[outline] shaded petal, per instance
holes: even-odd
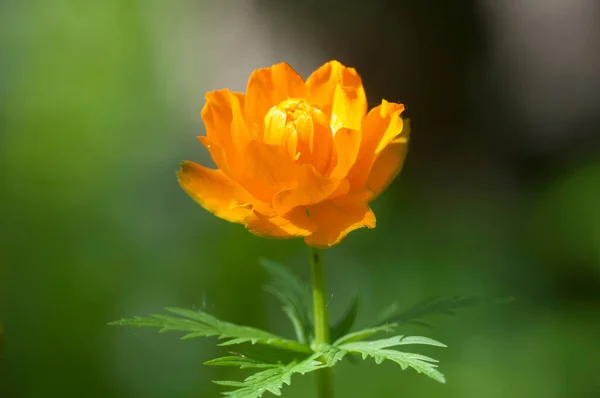
[[[374,228],[376,224],[376,219],[374,214],[369,207],[365,199],[365,195],[349,195],[341,198],[320,203],[309,208],[309,217],[319,227],[313,234],[304,238],[306,245],[322,248],[330,247],[340,242],[346,235],[352,231],[363,227]]]
[[[265,116],[272,107],[289,98],[301,99],[305,98],[306,93],[306,89],[303,78],[287,63],[280,63],[267,68],[258,69],[254,71],[249,79],[246,92],[245,113],[246,119],[251,130],[259,134],[263,131],[264,121]]]
[[[330,118],[334,131],[339,128],[344,127],[359,130],[360,124],[367,110],[367,106],[366,95],[362,84],[362,80],[354,68],[349,68],[336,61],[331,61],[326,63],[316,70],[307,80],[306,84],[308,91],[308,101],[324,111]]]
[[[273,200],[273,207],[278,214],[284,214],[296,207],[310,205],[320,202],[330,197],[338,188],[342,182],[348,183],[344,180],[330,178],[319,173],[310,165],[303,165],[297,176],[297,185],[290,189],[280,191],[275,196]]]
[[[403,105],[388,102],[383,100],[381,105],[370,110],[362,124],[362,137],[359,152],[355,163],[348,174],[348,178],[351,184],[351,193],[363,189],[366,183],[377,154],[387,146],[390,142],[401,134],[403,130],[403,123],[400,115],[404,109]]]
[[[407,152],[408,147],[406,139],[400,138],[390,143],[378,156],[373,165],[366,184],[367,189],[371,191],[370,200],[372,201],[383,192],[399,173],[403,165]]]
[[[210,140],[221,147],[225,147],[231,144],[230,128],[234,117],[232,107],[232,98],[234,98],[236,103],[236,112],[244,108],[245,97],[243,93],[232,92],[228,89],[222,89],[206,93],[205,98],[206,102],[201,112],[201,115],[205,125],[207,136]]]
[[[312,164],[318,172],[324,175],[328,175],[332,170],[337,162],[337,154],[333,137],[325,115],[321,110],[311,107],[310,113],[300,113],[294,121],[295,128],[298,138],[298,143],[297,148],[299,164]]]
[[[269,145],[257,140],[253,140],[247,147],[244,156],[244,166],[241,177],[238,181],[246,190],[256,198],[261,201],[268,204],[272,203],[274,196],[279,192],[295,187],[297,184],[297,178],[300,167],[289,155],[286,148],[274,145]]]
[[[272,217],[268,217],[258,212],[254,211],[247,216],[246,221],[246,226],[250,231],[256,235],[265,237],[278,238],[303,237],[311,234],[318,227],[308,217],[304,208],[299,208],[290,212],[283,217],[279,216]]]
[[[244,207],[256,210],[263,214],[272,216],[276,215],[270,204],[265,203],[256,198],[237,183],[236,186],[234,197],[230,203],[230,207]],[[233,179],[232,175],[228,171],[227,165],[225,161],[225,156],[224,152],[221,148],[214,144],[204,136],[197,137],[209,151],[216,166],[221,170],[229,177]]]
[[[274,217],[277,215],[271,205],[267,203],[263,202],[255,197],[250,193],[239,185],[235,192],[235,197],[230,204],[230,207],[244,207],[249,208],[264,215],[268,217]]]
[[[245,99],[243,94],[232,92],[226,89],[206,93],[206,102],[201,114],[206,128],[207,138],[212,144],[216,145],[222,150],[225,155],[220,158],[221,166],[228,165],[229,172],[236,174],[242,166],[239,161],[245,149],[245,146],[251,141],[252,137],[244,121],[242,111]]]
[[[334,140],[337,152],[337,163],[331,174],[331,178],[344,178],[355,163],[360,148],[361,136],[360,131],[343,128],[338,130],[334,137]]]
[[[340,183],[337,189],[329,196],[329,200],[335,199],[340,197],[342,196],[346,196],[349,192],[350,188],[350,184],[348,180],[347,179],[343,179]]]
[[[231,177],[228,169],[225,152],[221,147],[214,143],[206,136],[199,136],[198,139],[205,147],[209,152],[213,161],[217,167],[230,177]]]
[[[192,162],[186,161],[181,166],[181,170],[177,173],[180,186],[198,203],[207,210],[217,216],[228,221],[238,223],[245,223],[245,219],[251,210],[241,207],[231,208],[230,203],[234,197],[237,184],[228,177],[220,170],[209,169]]]

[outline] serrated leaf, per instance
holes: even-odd
[[[346,343],[340,346],[346,349],[357,347],[369,347],[375,349],[381,349],[404,345],[427,345],[441,347],[447,347],[446,345],[438,341],[426,337],[418,336],[395,336],[389,338],[370,341],[352,342],[354,343]]]
[[[214,381],[212,382],[218,385],[234,387],[242,387],[244,386],[244,382],[232,381]]]
[[[170,307],[166,310],[181,317],[166,315],[152,315],[148,317],[136,317],[109,323],[113,325],[147,327],[154,327],[159,328],[160,332],[173,331],[187,332],[181,339],[216,336],[220,339],[227,339],[222,345],[228,345],[248,343],[266,345],[301,353],[313,353],[308,345],[293,341],[256,328],[238,325],[224,321],[202,311],[195,311],[174,307]]]
[[[345,350],[351,353],[360,355],[364,359],[371,356],[378,365],[387,359],[398,364],[404,370],[410,367],[420,373],[424,374],[441,383],[445,383],[445,376],[437,370],[436,360],[432,358],[418,354],[403,352],[387,348],[404,344],[402,341],[408,338],[401,336],[397,336],[391,338],[372,341],[365,341],[343,344],[338,347],[341,350]],[[430,339],[422,338],[414,338],[405,344],[424,344],[444,346],[435,340],[431,340],[435,344],[431,344]]]
[[[227,356],[210,360],[204,363],[205,365],[212,366],[226,366],[239,367],[240,369],[253,368],[268,368],[279,367],[281,364],[267,363],[251,358],[239,356]]]
[[[303,374],[317,370],[328,366],[317,360],[323,353],[317,353],[302,361],[290,363],[286,365],[280,365],[251,375],[242,382],[218,381],[214,382],[221,385],[236,387],[238,389],[222,393],[225,396],[235,398],[261,398],[265,392],[269,392],[275,395],[279,396],[284,385],[291,385],[291,377],[295,374]]]
[[[292,323],[297,339],[301,343],[305,343],[309,342],[313,327],[312,322],[312,299],[311,292],[308,286],[282,265],[266,259],[260,259],[259,262],[271,276],[271,280],[269,285],[265,286],[265,290],[278,298],[282,303],[282,309]]]
[[[301,315],[301,310],[292,302],[290,298],[286,296],[281,292],[272,286],[264,286],[264,290],[270,293],[279,299],[282,303],[282,309],[292,324],[297,340],[302,343],[306,343],[308,340],[308,322],[306,317]]]
[[[504,303],[512,301],[512,298],[502,298],[470,297],[454,296],[456,297],[441,297],[429,299],[418,303],[408,308],[403,310],[395,303],[386,308],[378,318],[377,324],[393,323],[400,324],[412,324],[422,326],[431,327],[427,324],[422,322],[422,318],[434,315],[454,315],[456,310],[471,308],[483,305]]]
[[[314,353],[313,351],[309,353],[293,351],[271,346],[259,344],[245,343],[227,348],[232,350],[228,352],[233,355],[251,358],[264,363],[278,364],[279,363],[290,363],[296,361],[302,361]]]
[[[338,348],[334,346],[329,346],[322,351],[322,357],[325,361],[325,362],[329,367],[333,367],[347,355],[349,351]]]
[[[390,332],[394,330],[397,325],[395,324],[389,324],[365,329],[350,333],[340,338],[333,343],[334,346],[338,346],[342,344],[358,341],[364,340],[374,335],[385,332]]]
[[[413,344],[427,345],[441,347],[445,348],[448,346],[446,345],[433,339],[421,336],[406,336],[401,340],[400,345],[409,345]]]
[[[357,294],[353,300],[351,305],[346,312],[339,322],[334,325],[331,329],[331,339],[336,340],[345,335],[351,330],[355,323],[359,312],[360,304],[360,298]]]
[[[393,317],[398,314],[401,309],[400,305],[396,302],[392,302],[392,303],[383,309],[379,314],[376,319],[375,325],[376,324],[383,324],[388,323],[387,321]]]

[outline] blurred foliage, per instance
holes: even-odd
[[[161,58],[162,28],[196,14],[195,24],[214,23],[216,3],[181,1],[171,3],[110,0],[102,2],[46,1],[0,2],[0,324],[0,397],[215,397],[220,389],[209,381],[235,378],[229,369],[201,365],[216,354],[212,342],[181,341],[175,336],[106,326],[108,321],[156,311],[166,305],[205,309],[225,319],[294,336],[279,307],[260,288],[268,277],[257,261],[262,256],[287,264],[300,275],[308,276],[307,255],[301,242],[261,240],[204,212],[177,187],[174,173],[180,160],[210,161],[194,137],[203,131],[198,115],[191,120],[173,104],[163,76],[181,73],[167,68]],[[421,74],[401,76],[417,111],[412,114],[415,143],[400,179],[373,206],[379,222],[375,230],[354,232],[341,245],[325,252],[334,323],[341,317],[358,290],[362,298],[359,326],[373,322],[378,309],[395,300],[405,306],[436,295],[516,296],[516,303],[462,313],[458,318],[440,318],[431,336],[450,346],[437,356],[449,383],[442,385],[389,365],[341,363],[335,374],[340,397],[395,396],[409,392],[422,397],[592,398],[600,391],[600,380],[595,374],[600,318],[600,168],[598,147],[550,160],[553,166],[522,184],[511,182],[511,158],[480,168],[482,130],[461,128],[470,123],[451,124],[446,113],[428,112],[429,106],[446,105],[448,94],[463,83],[447,70],[464,72],[456,55],[438,50],[426,35],[421,64],[402,61]],[[326,58],[339,58],[348,64],[368,64],[374,54],[329,46]],[[441,10],[432,17],[418,7],[417,32],[427,31],[432,22],[444,20],[446,32],[456,27]],[[215,70],[195,70],[181,79],[210,89]],[[299,378],[284,396],[305,397],[313,393],[311,378]],[[434,97],[434,84],[417,96],[423,82],[435,82],[438,69],[445,69],[444,100]],[[364,79],[383,92],[391,83],[372,67],[366,69]],[[461,130],[461,152],[443,149]],[[227,24],[227,9],[238,12],[236,4],[220,7],[220,23]],[[455,44],[470,40],[462,28],[452,37]],[[419,334],[419,325],[406,325],[401,334]],[[218,43],[219,37],[206,30],[200,35]],[[189,107],[200,110],[201,93]],[[228,50],[217,46],[205,58]],[[432,148],[417,142],[444,142]],[[354,36],[368,33],[355,28]],[[345,38],[330,36],[329,42]]]

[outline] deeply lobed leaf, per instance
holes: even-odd
[[[284,266],[266,259],[261,259],[259,262],[271,276],[270,284],[265,287],[266,291],[272,294],[281,301],[283,310],[292,323],[297,339],[301,343],[309,343],[311,336],[313,327],[312,322],[312,298],[310,290],[305,284]]]
[[[205,365],[214,366],[226,366],[239,367],[240,369],[253,368],[268,368],[279,367],[281,364],[267,363],[263,362],[259,360],[246,357],[242,356],[227,356],[210,360],[204,363]]]
[[[379,326],[360,330],[346,335],[341,337],[332,344],[335,346],[339,346],[342,344],[358,341],[364,340],[374,335],[385,332],[392,332],[397,325],[395,324],[387,324],[385,325]]]
[[[336,340],[340,338],[350,332],[355,323],[358,316],[359,311],[360,307],[360,299],[358,295],[356,295],[351,305],[348,309],[346,313],[342,317],[331,329],[331,339]]]
[[[420,373],[424,374],[441,383],[445,383],[445,376],[437,370],[436,360],[432,358],[418,354],[403,352],[387,348],[409,344],[423,344],[442,347],[446,345],[431,339],[423,337],[411,337],[397,336],[391,338],[372,341],[364,341],[341,344],[338,349],[347,353],[360,354],[363,358],[372,357],[378,365],[387,359],[400,365],[403,370],[410,367]],[[338,357],[343,355],[339,353],[332,353],[329,357],[333,362]]]
[[[222,346],[234,345],[246,343],[267,345],[296,352],[309,354],[313,352],[308,345],[284,338],[257,328],[238,325],[224,321],[202,311],[195,311],[179,308],[171,307],[166,310],[180,316],[158,315],[152,315],[148,317],[138,317],[112,322],[111,325],[119,325],[160,328],[160,332],[173,331],[187,332],[181,339],[216,336],[222,339],[226,339]]]
[[[317,360],[321,355],[321,353],[317,353],[302,361],[295,361],[286,365],[278,365],[251,375],[242,382],[226,381],[215,381],[217,384],[236,388],[235,390],[222,393],[225,396],[235,398],[261,398],[265,392],[269,392],[275,395],[279,396],[284,385],[291,385],[291,377],[295,374],[305,374],[326,367],[327,365]]]
[[[423,301],[403,310],[399,307],[397,303],[394,303],[384,310],[378,318],[377,324],[395,323],[396,324],[413,324],[427,327],[431,327],[422,321],[423,318],[434,315],[454,315],[456,310],[471,308],[483,305],[505,303],[512,301],[512,298],[493,298],[470,296],[472,297],[457,296],[452,297],[439,297],[430,299]]]

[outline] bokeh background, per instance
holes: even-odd
[[[278,306],[260,289],[268,277],[256,262],[261,255],[284,263],[304,277],[308,277],[307,256],[303,242],[262,240],[201,210],[176,184],[175,172],[184,158],[210,165],[210,158],[195,137],[204,131],[199,114],[206,91],[226,87],[242,91],[252,70],[285,60],[305,76],[328,59],[336,59],[359,70],[372,105],[384,98],[405,103],[414,128],[411,149],[402,175],[374,205],[379,227],[352,233],[341,245],[326,251],[332,317],[339,317],[357,290],[364,298],[360,326],[393,300],[406,305],[437,295],[515,296],[513,304],[468,310],[455,317],[435,318],[433,331],[410,327],[404,332],[422,334],[447,342],[450,348],[431,350],[449,380],[445,386],[391,364],[343,364],[335,368],[338,397],[591,398],[600,396],[598,369],[600,322],[600,3],[585,0],[341,1],[144,1],[112,0],[98,1],[37,0],[0,2],[0,366],[0,398],[75,397],[217,397],[220,389],[209,380],[242,377],[242,372],[201,365],[220,353],[211,339],[180,341],[177,334],[158,335],[155,330],[108,327],[109,320],[159,311],[165,305],[202,308],[228,320],[292,334]],[[312,397],[312,377],[295,377],[285,397]]]

